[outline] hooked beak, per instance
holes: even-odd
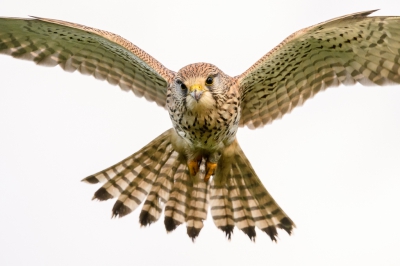
[[[200,100],[202,93],[203,95],[204,89],[200,84],[195,84],[191,86],[190,85],[189,92],[190,90],[190,95],[198,102]]]

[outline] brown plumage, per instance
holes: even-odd
[[[254,241],[257,227],[275,241],[280,228],[290,234],[295,225],[276,203],[260,181],[236,140],[236,132],[240,126],[258,128],[287,113],[318,92],[328,87],[355,83],[383,85],[389,83],[400,83],[400,17],[367,17],[374,11],[367,11],[340,17],[299,31],[291,35],[242,74],[235,77],[228,76],[215,66],[207,63],[198,63],[185,66],[177,72],[169,70],[141,49],[117,35],[104,31],[72,23],[42,18],[24,19],[0,18],[0,53],[9,54],[14,57],[32,60],[39,64],[54,66],[59,65],[66,71],[79,71],[120,86],[162,106],[168,110],[173,126],[140,150],[119,163],[83,180],[89,183],[104,183],[93,197],[100,200],[117,199],[112,211],[113,215],[121,217],[130,213],[143,203],[139,219],[142,226],[156,222],[164,209],[166,231],[171,231],[181,224],[186,223],[188,235],[194,240],[199,234],[210,207],[215,225],[230,238],[235,225]]]

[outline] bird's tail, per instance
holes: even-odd
[[[222,155],[214,177],[209,183],[205,183],[203,179],[205,172],[205,161],[202,162],[199,173],[194,177],[189,175],[186,158],[173,149],[172,139],[173,129],[169,129],[140,150],[122,161],[102,171],[83,179],[86,183],[105,183],[102,187],[96,191],[93,198],[101,201],[118,197],[112,211],[112,217],[122,217],[133,211],[144,201],[139,220],[142,226],[149,225],[159,219],[163,210],[165,215],[164,223],[168,233],[182,223],[186,223],[188,236],[195,240],[203,226],[203,221],[207,218],[208,204],[210,203],[212,216],[217,227],[224,231],[230,239],[235,224],[254,241],[256,226],[268,234],[272,240],[276,240],[277,227],[285,230],[290,234],[294,224],[275,202],[266,190],[258,178],[236,141],[233,146],[234,150],[233,157]]]
[[[277,228],[283,229],[290,235],[295,225],[275,201],[263,185],[236,140],[231,146],[229,151],[225,152],[218,163],[218,167],[210,187],[210,200],[211,212],[215,225],[224,232],[230,238],[235,225],[254,241],[256,235],[255,228],[256,227],[268,234],[272,241],[276,241],[277,232]]]
[[[207,216],[208,202],[208,185],[197,177],[190,177],[185,158],[172,148],[171,138],[173,129],[169,129],[140,150],[122,161],[102,171],[87,177],[81,181],[93,184],[104,183],[102,187],[96,191],[93,198],[101,201],[118,198],[112,210],[112,217],[122,217],[132,212],[144,201],[139,218],[141,226],[149,225],[159,219],[165,206],[165,226],[168,231],[172,231],[179,225],[186,222],[188,235],[193,239],[198,235]]]

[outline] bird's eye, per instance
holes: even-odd
[[[208,77],[205,82],[206,85],[212,85],[214,80],[213,77]]]
[[[186,86],[181,80],[177,80],[176,82],[180,87],[183,91],[187,91],[187,87]]]

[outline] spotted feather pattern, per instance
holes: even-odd
[[[0,53],[8,54],[16,58],[31,60],[40,65],[51,66],[59,65],[65,70],[71,72],[77,70],[83,74],[91,75],[100,80],[106,80],[113,85],[118,85],[124,90],[131,90],[138,96],[154,102],[161,106],[165,106],[167,85],[175,73],[169,70],[148,54],[127,40],[113,33],[73,23],[57,20],[40,18],[28,19],[0,18]]]
[[[342,85],[352,85],[358,82],[365,85],[383,85],[393,83],[400,83],[400,17],[367,17],[372,11],[367,11],[336,18],[299,31],[291,35],[263,57],[237,78],[242,94],[242,116],[239,125],[254,128],[261,127],[289,112],[295,107],[300,105],[320,91],[330,87]]]

